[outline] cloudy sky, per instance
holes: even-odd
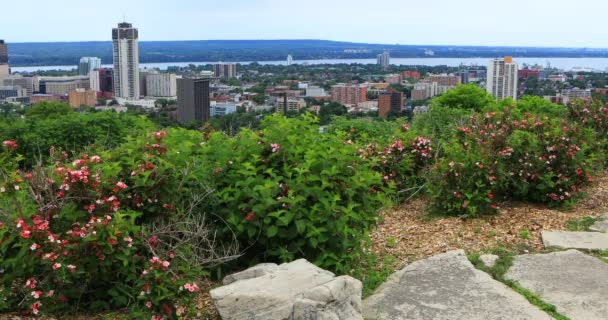
[[[94,1],[72,0],[42,0],[14,1],[2,0],[0,20],[0,38],[12,42],[85,41],[109,40],[111,28],[124,17],[140,29],[140,40],[272,39],[315,39],[392,44],[484,45],[587,47],[608,47],[608,32],[605,24],[608,2],[603,0],[380,0],[145,0],[112,0]]]

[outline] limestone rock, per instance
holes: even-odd
[[[604,215],[599,217],[600,220],[595,222],[590,228],[591,231],[599,232],[608,233],[608,215]]]
[[[227,281],[237,280],[227,285],[210,291],[211,297],[222,319],[227,320],[256,320],[260,319],[295,320],[333,320],[346,319],[361,320],[361,282],[348,276],[336,277],[333,273],[319,268],[305,260],[301,259],[293,262],[280,265],[274,268],[270,265],[256,267],[247,270],[241,275],[231,278]]]
[[[264,263],[263,264],[259,264],[243,271],[226,276],[223,280],[223,285],[228,285],[236,281],[250,279],[263,276],[272,273],[276,271],[278,267],[275,263]]]
[[[514,257],[513,265],[504,277],[508,279],[515,280],[523,287],[540,296],[545,302],[555,305],[558,312],[574,320],[594,320],[606,319],[608,314],[608,305],[605,300],[608,295],[608,264],[590,256],[584,254],[576,250],[543,254],[533,254]]]
[[[549,248],[572,249],[595,250],[608,250],[608,234],[604,233],[590,232],[574,232],[558,231],[554,232],[546,231],[542,231],[542,239],[545,247]]]
[[[499,256],[490,254],[484,254],[479,257],[480,261],[487,267],[489,268],[493,268],[496,264],[499,258]]]
[[[526,319],[545,320],[551,319],[548,315],[532,305],[520,295],[501,283],[493,279],[486,273],[477,269],[468,261],[463,250],[457,250],[416,262],[396,273],[371,296],[363,301],[363,314],[365,319],[372,320],[415,319],[420,320],[450,320],[455,319],[482,320],[505,319],[522,320]]]

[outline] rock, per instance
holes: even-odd
[[[551,319],[548,315],[529,303],[520,295],[501,283],[493,279],[486,273],[477,269],[468,261],[463,250],[457,250],[416,262],[392,275],[387,282],[380,286],[375,293],[363,301],[363,315],[367,320],[417,319],[440,320],[457,319],[480,320],[503,319]]]
[[[575,250],[568,251],[545,254],[535,254],[518,256],[514,258],[514,263],[505,276],[508,279],[515,280],[524,288],[540,296],[542,300],[557,307],[557,311],[573,320],[583,320],[606,319],[608,314],[608,305],[605,300],[608,295],[608,264]]]
[[[562,231],[554,232],[542,231],[542,237],[545,247],[549,248],[572,249],[597,250],[608,250],[608,234],[593,232],[572,232]]]
[[[599,232],[608,233],[608,215],[604,215],[597,218],[600,219],[594,223],[590,228],[589,230],[592,231]]]
[[[228,285],[236,281],[250,279],[263,276],[272,273],[276,271],[278,267],[275,263],[264,263],[263,264],[259,264],[255,266],[240,272],[226,276],[223,280],[223,285]]]
[[[259,319],[296,320],[331,320],[348,319],[361,320],[361,294],[362,286],[361,282],[348,276],[336,277],[333,273],[319,268],[305,260],[301,259],[293,262],[279,265],[274,269],[270,265],[254,267],[245,271],[242,276],[232,277],[236,281],[222,287],[211,290],[210,295],[222,319],[227,320],[237,319],[255,320]],[[257,276],[261,272],[265,274]]]
[[[480,261],[487,267],[489,268],[493,268],[496,264],[498,260],[500,257],[496,255],[488,254],[484,254],[479,257]]]

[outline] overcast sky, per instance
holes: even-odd
[[[358,0],[111,0],[94,1],[74,0],[40,0],[18,1],[0,0],[0,39],[4,38],[8,42],[88,41],[110,40],[111,28],[124,18],[140,29],[140,40],[272,39],[318,39],[372,43],[395,44],[478,45],[588,47],[608,48],[608,33],[605,21],[608,13],[608,1],[602,0]]]

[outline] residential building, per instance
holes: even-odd
[[[89,74],[90,89],[96,91],[96,92],[100,92],[101,91],[100,78],[100,73],[99,69],[95,69],[97,70],[92,70]]]
[[[216,101],[212,101],[210,105],[210,117],[219,116],[235,113],[237,110],[237,105],[238,104],[229,102],[227,103],[217,103]]]
[[[214,77],[219,78],[223,80],[227,80],[231,78],[236,78],[236,64],[232,63],[218,63],[214,65]]]
[[[97,102],[97,92],[93,90],[88,90],[80,88],[73,91],[69,92],[68,98],[68,102],[71,107],[76,108],[81,106],[85,106],[94,107]]]
[[[430,75],[428,76],[428,80],[432,82],[436,82],[438,86],[450,86],[454,87],[460,84],[461,84],[461,80],[460,76],[450,74],[450,75],[446,74],[443,74],[439,75]]]
[[[35,94],[30,97],[30,103],[33,104],[37,104],[37,103],[45,101],[50,102],[63,102],[67,99],[65,95],[44,94]]]
[[[39,77],[38,86],[38,90],[34,90],[42,94],[63,95],[68,95],[72,91],[79,89],[90,89],[90,81],[89,76],[65,76],[63,77]]]
[[[423,100],[428,99],[437,95],[438,87],[437,83],[428,81],[425,80],[416,84],[411,92],[411,100]]]
[[[459,72],[460,76],[460,82],[463,84],[468,84],[470,80],[471,76],[471,74],[468,69],[467,71],[466,69],[464,70],[462,70]]]
[[[379,95],[378,102],[378,109],[380,117],[385,117],[389,113],[393,112],[394,113],[399,113],[403,108],[403,92],[398,92],[394,90],[390,90],[392,91]]]
[[[487,92],[493,95],[496,99],[500,100],[509,97],[517,101],[518,79],[518,65],[513,61],[512,57],[508,56],[503,58],[498,58],[491,61],[488,66],[486,88]]]
[[[287,111],[290,112],[298,112],[302,109],[306,108],[306,104],[305,100],[301,99],[288,99],[287,102]],[[285,110],[285,103],[284,99],[279,98],[278,100],[277,98],[276,108],[276,112],[284,112]]]
[[[79,75],[85,76],[90,74],[90,72],[96,69],[101,68],[101,59],[96,57],[82,57],[80,60],[78,68]]]
[[[127,99],[135,99],[139,98],[140,91],[139,74],[138,34],[138,29],[133,27],[131,23],[123,22],[118,24],[118,27],[112,30],[113,47],[114,81],[115,96]]]
[[[367,93],[367,86],[362,85],[358,84],[338,84],[331,87],[331,101],[337,102],[346,106],[358,105],[361,102],[367,101],[366,95]]]
[[[178,99],[177,120],[182,123],[193,122],[191,121],[201,122],[205,122],[209,120],[210,116],[210,103],[209,78],[184,78],[180,79],[177,79],[177,93]]]
[[[328,95],[327,94],[324,89],[318,86],[308,86],[306,90],[306,97],[325,97]]]
[[[291,54],[290,53],[287,57],[287,66],[291,66],[293,62],[293,58]]]
[[[401,84],[402,80],[402,76],[399,74],[388,74],[390,75],[385,75],[384,78],[385,83],[392,84]]]
[[[384,53],[380,54],[377,55],[377,64],[381,66],[386,69],[390,64],[390,55],[386,50]]]
[[[155,74],[148,74],[146,78],[146,85],[147,96],[156,97],[175,97],[177,94],[177,78],[176,74],[162,73],[157,73]]]
[[[561,95],[563,99],[564,104],[568,104],[570,102],[576,100],[590,100],[592,97],[592,90],[590,89],[571,88],[569,89],[563,89],[561,93]]]
[[[402,75],[403,79],[409,79],[420,80],[421,76],[420,72],[416,71],[402,71]]]
[[[3,64],[8,64],[8,48],[4,40],[0,40],[0,65]]]
[[[535,78],[540,78],[540,70],[536,69],[520,69],[522,70],[518,70],[518,77],[520,78],[527,79],[532,76],[537,77]]]

